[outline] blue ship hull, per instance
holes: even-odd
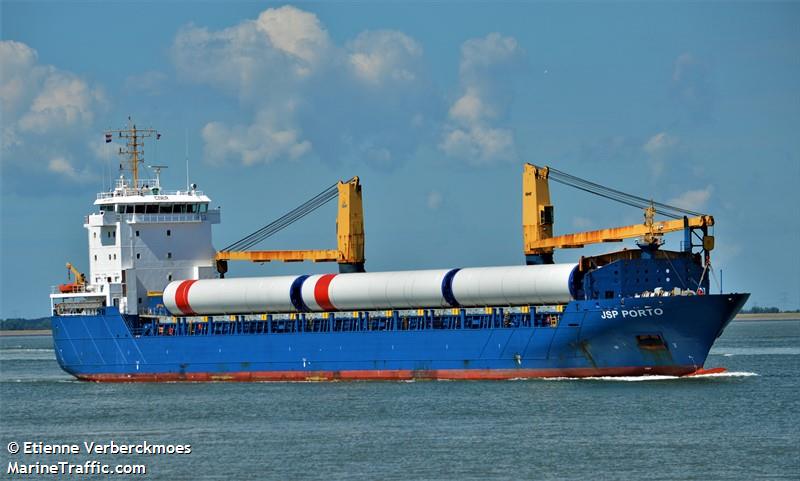
[[[334,320],[296,320],[289,330],[285,321],[264,322],[235,320],[205,322],[202,328],[181,320],[176,324],[145,325],[135,316],[122,316],[115,308],[101,308],[96,315],[54,316],[52,322],[56,358],[63,369],[83,381],[254,381],[368,379],[499,379],[541,377],[660,374],[685,375],[701,370],[712,344],[746,301],[748,294],[721,295],[660,297],[573,301],[557,314],[511,313],[494,312],[491,316],[461,314],[441,320],[428,311],[416,319],[380,318],[373,312],[373,320],[339,330]]]

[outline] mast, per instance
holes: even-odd
[[[128,124],[127,128],[110,130],[106,131],[106,142],[110,142],[110,137],[116,133],[118,138],[126,139],[126,146],[119,149],[119,155],[126,156],[126,160],[120,164],[120,171],[130,170],[133,189],[139,188],[138,182],[139,178],[139,164],[144,162],[144,152],[143,148],[145,138],[155,136],[157,141],[162,135],[152,128],[138,129],[128,116]]]

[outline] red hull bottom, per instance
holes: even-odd
[[[119,374],[113,373],[83,374],[75,375],[79,380],[98,382],[267,382],[349,381],[366,380],[394,381],[415,380],[499,380],[537,378],[570,377],[578,378],[608,376],[631,376],[654,375],[683,376],[723,372],[725,368],[701,369],[691,366],[655,366],[650,367],[580,368],[548,369],[514,369],[506,370],[484,369],[434,370],[368,370],[330,371],[250,371],[219,373],[208,372],[186,373],[133,373]]]

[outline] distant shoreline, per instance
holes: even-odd
[[[28,336],[40,336],[51,335],[51,330],[47,329],[24,329],[22,330],[0,330],[0,337],[5,337]]]
[[[739,313],[734,319],[734,321],[773,321],[796,320],[800,320],[800,313],[786,312],[788,313]],[[51,335],[51,330],[47,329],[28,329],[24,330],[0,330],[0,337],[29,336],[40,336]]]
[[[757,320],[800,320],[800,313],[796,312],[784,312],[782,313],[741,313],[736,316],[734,320],[738,321]]]

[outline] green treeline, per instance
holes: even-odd
[[[51,329],[51,324],[49,316],[44,318],[30,319],[24,319],[20,318],[0,320],[0,330],[32,330]]]
[[[775,307],[768,307],[754,306],[748,309],[742,309],[740,313],[754,314],[777,313],[783,312],[779,308]],[[788,312],[793,312],[791,311],[785,311]]]

